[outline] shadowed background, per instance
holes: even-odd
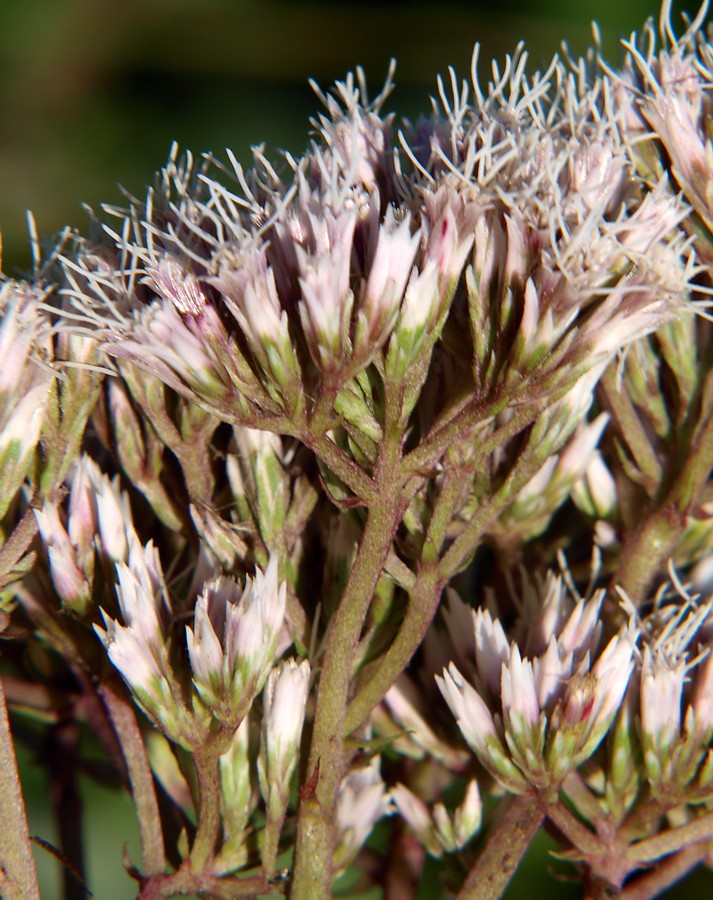
[[[428,109],[428,96],[435,91],[435,76],[452,64],[463,78],[468,76],[474,41],[482,43],[482,60],[501,59],[522,39],[527,41],[532,65],[545,66],[564,37],[574,52],[582,52],[591,41],[590,19],[597,18],[609,59],[618,58],[618,38],[640,27],[647,16],[657,12],[655,0],[487,0],[483,2],[311,2],[296,0],[78,0],[3,0],[0,34],[0,224],[4,245],[3,270],[10,274],[29,264],[25,210],[33,210],[40,234],[51,234],[67,224],[84,227],[87,221],[80,202],[96,205],[119,200],[118,184],[139,195],[165,160],[172,139],[197,153],[231,147],[241,162],[250,162],[250,145],[264,142],[270,157],[281,147],[300,154],[308,141],[308,120],[320,107],[306,80],[313,76],[324,88],[360,64],[375,87],[383,81],[391,56],[397,58],[396,90],[389,107],[410,117]]]
[[[591,19],[599,22],[605,54],[611,63],[620,61],[619,39],[641,28],[647,16],[659,14],[655,0],[493,0],[486,2],[407,0],[403,2],[303,2],[296,0],[59,0],[2,0],[0,47],[0,227],[3,243],[2,269],[15,276],[30,267],[25,211],[33,211],[40,235],[52,234],[68,224],[83,229],[88,219],[80,204],[120,203],[118,184],[139,197],[166,159],[172,140],[197,154],[210,150],[220,157],[229,146],[241,163],[250,164],[250,145],[264,143],[267,155],[274,160],[280,147],[299,155],[309,141],[309,118],[321,109],[306,80],[314,77],[324,89],[360,64],[375,90],[383,83],[391,57],[397,58],[396,89],[385,108],[410,118],[429,110],[429,96],[436,91],[436,75],[452,64],[459,76],[468,78],[474,42],[481,42],[481,64],[512,51],[519,40],[526,40],[532,68],[546,66],[564,38],[575,55],[591,44]],[[89,884],[97,900],[124,900],[136,895],[120,861],[124,841],[134,861],[140,857],[131,804],[83,781],[88,823]],[[541,837],[506,897],[548,896],[549,900],[580,897],[579,887],[549,878]],[[52,823],[46,814],[47,786],[30,755],[23,755],[23,775],[31,800],[31,832],[55,841]],[[43,900],[59,896],[56,862],[39,850]],[[669,896],[692,897],[713,887],[713,875],[702,872]],[[422,900],[436,900],[439,890],[426,872]]]

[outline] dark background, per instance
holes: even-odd
[[[648,15],[659,15],[655,0],[490,0],[486,2],[301,2],[297,0],[0,0],[0,229],[3,241],[3,271],[17,276],[30,265],[25,212],[32,209],[41,235],[53,234],[67,224],[84,229],[87,219],[81,204],[119,203],[119,185],[140,196],[166,158],[172,140],[197,154],[231,147],[240,162],[250,163],[250,145],[264,142],[268,157],[275,158],[280,147],[299,155],[310,140],[308,119],[321,109],[306,80],[312,76],[325,88],[359,64],[365,67],[370,84],[381,87],[391,57],[397,58],[396,91],[387,103],[388,109],[411,118],[428,111],[437,73],[453,64],[459,76],[468,78],[474,42],[482,43],[481,60],[500,59],[523,39],[529,48],[531,68],[544,68],[565,38],[574,54],[583,52],[591,41],[591,19],[599,23],[606,55],[612,63],[620,59],[619,39],[640,28]],[[89,883],[97,900],[126,900],[136,895],[120,864],[124,842],[135,861],[140,857],[131,804],[118,796],[83,783],[88,817]],[[546,839],[540,838],[508,894],[509,900],[545,896],[550,900],[580,897],[580,888],[547,874]],[[48,787],[29,756],[23,755],[23,776],[31,801],[31,831],[54,841],[51,822],[45,814]],[[59,897],[56,862],[39,850],[43,900]],[[711,891],[713,877],[705,871],[669,896],[691,897]],[[425,879],[422,900],[438,900],[437,888]]]
[[[4,243],[4,271],[11,275],[29,263],[25,210],[33,210],[40,234],[52,234],[67,224],[84,227],[87,220],[80,203],[118,202],[118,184],[139,195],[166,158],[172,139],[197,153],[231,147],[241,162],[250,162],[249,145],[264,142],[271,158],[281,147],[300,154],[308,141],[308,120],[320,107],[306,80],[312,76],[325,88],[357,65],[363,65],[372,84],[381,85],[392,56],[397,58],[397,91],[390,100],[393,110],[410,117],[427,110],[436,75],[452,64],[461,77],[468,77],[474,41],[482,43],[482,60],[500,59],[524,38],[533,66],[545,66],[564,38],[575,52],[582,52],[591,40],[590,20],[597,18],[609,59],[619,58],[618,39],[641,26],[648,15],[657,14],[655,0],[491,0],[484,2],[306,2],[287,0],[0,0],[0,228]]]

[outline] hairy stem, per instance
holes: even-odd
[[[366,719],[373,708],[384,696],[401,672],[405,669],[413,655],[420,645],[437,611],[442,591],[442,585],[433,566],[419,573],[416,585],[411,593],[407,611],[396,637],[381,661],[375,673],[359,690],[349,704],[344,723],[344,735],[350,734]]]
[[[587,785],[582,777],[576,770],[566,776],[562,786],[563,793],[569,797],[579,814],[584,817],[595,826],[605,817],[598,799]]]
[[[577,850],[593,858],[599,857],[602,853],[602,840],[585,825],[561,802],[547,804],[545,809],[548,818]]]
[[[640,606],[645,599],[655,577],[672,555],[686,527],[688,514],[695,506],[713,467],[713,413],[709,412],[696,425],[685,460],[673,479],[664,497],[644,519],[638,528],[631,531],[624,545],[618,568],[612,582],[623,590],[636,606]]]
[[[699,843],[687,847],[663,861],[654,868],[628,884],[621,894],[621,900],[649,900],[662,894],[667,889],[683,878],[708,857],[709,851],[707,844]]]
[[[361,500],[367,501],[375,497],[376,491],[371,478],[332,440],[326,435],[315,437],[303,433],[301,439],[327,467],[333,473]]]
[[[667,830],[661,833],[630,845],[626,855],[628,860],[633,863],[651,862],[680,850],[688,845],[713,838],[713,813],[708,813],[678,827]]]
[[[271,885],[262,875],[242,878],[216,876],[210,872],[196,872],[191,869],[190,864],[187,860],[176,872],[152,877],[143,881],[137,900],[163,900],[170,897],[192,895],[208,896],[217,900],[242,900],[263,895],[273,896],[279,887]]]
[[[37,522],[32,507],[28,506],[17,524],[0,549],[0,589],[13,580],[13,570],[25,554],[29,550],[33,540],[38,531]]]
[[[613,364],[607,368],[600,381],[600,389],[605,407],[618,427],[621,434],[626,436],[626,442],[638,468],[653,484],[659,481],[662,475],[660,463],[652,446],[639,416],[628,394],[623,391],[617,383],[618,379],[616,368]]]
[[[616,572],[612,579],[612,585],[619,587],[637,607],[644,602],[655,578],[670,557],[685,526],[685,520],[670,507],[651,513],[644,521],[640,527],[628,533]]]
[[[358,553],[341,602],[328,628],[326,649],[317,698],[307,775],[319,772],[316,788],[301,799],[299,811],[294,878],[291,895],[294,900],[317,900],[331,896],[336,796],[345,766],[344,731],[345,716],[355,651],[380,573],[391,546],[395,529],[400,517],[397,499],[389,493],[370,509]]]
[[[442,489],[437,499],[421,551],[421,566],[409,589],[409,603],[406,614],[395,638],[372,677],[360,688],[348,707],[345,722],[345,736],[355,730],[367,717],[376,704],[381,700],[400,674],[406,667],[421,643],[437,611],[444,583],[439,579],[436,566],[445,535],[459,494],[462,472],[454,468],[447,470]]]
[[[475,865],[469,873],[456,900],[499,900],[503,895],[505,890],[541,825],[545,815],[537,801],[529,797],[507,797],[505,812],[488,840]]]
[[[0,830],[0,886],[3,895],[14,900],[39,900],[39,891],[35,866],[30,841],[25,808],[23,800],[4,694],[0,681],[0,805],[3,821]]]
[[[196,751],[193,756],[198,786],[198,825],[190,856],[192,869],[196,872],[207,871],[215,855],[221,825],[220,802],[221,794],[220,785],[219,756],[212,752]]]
[[[138,819],[142,851],[142,868],[147,875],[160,874],[166,867],[163,833],[155,786],[144,743],[132,705],[121,688],[108,682],[98,689],[122,749]]]

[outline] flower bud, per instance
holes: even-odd
[[[258,762],[261,791],[267,806],[269,819],[282,823],[289,797],[291,780],[296,766],[310,680],[310,666],[306,660],[298,664],[293,660],[288,660],[270,672],[263,694],[262,740]]]
[[[220,577],[207,583],[196,604],[193,629],[186,627],[188,653],[193,673],[193,682],[201,703],[219,720],[237,726],[249,709],[254,698],[262,688],[274,660],[280,629],[284,619],[286,600],[286,585],[277,586],[277,558],[273,556],[264,574],[258,568],[254,579],[247,578],[244,589],[232,578]]]

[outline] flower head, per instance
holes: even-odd
[[[597,656],[596,645],[600,629],[595,624],[602,600],[601,594],[586,602],[578,600],[565,620],[550,619],[555,629],[543,647],[537,640],[523,640],[523,645],[532,644],[534,652],[530,658],[523,656],[517,643],[508,644],[503,628],[488,612],[479,611],[474,614],[476,641],[476,688],[467,682],[452,663],[436,681],[470,747],[493,776],[513,792],[522,792],[527,784],[546,793],[556,792],[563,778],[594,752],[609,728],[624,695],[632,671],[636,632],[631,626],[621,630]],[[558,605],[565,603],[562,583],[556,591]],[[534,616],[529,620],[536,623],[540,616]]]
[[[640,719],[641,741],[646,777],[654,791],[663,795],[709,793],[713,776],[710,767],[711,737],[713,733],[713,722],[710,684],[711,680],[710,643],[706,638],[706,631],[710,626],[711,602],[695,606],[686,595],[675,599],[684,601],[682,605],[668,603],[656,609],[644,623],[648,639],[641,662],[640,681]]]
[[[432,856],[439,857],[445,852],[455,852],[463,848],[480,828],[482,813],[482,802],[477,782],[473,780],[469,782],[462,802],[451,816],[443,803],[437,802],[431,811],[425,803],[403,784],[398,784],[390,791],[390,797],[402,817],[415,832],[419,840]]]
[[[30,286],[4,280],[0,286],[0,474],[0,520],[4,517],[28,474],[44,426],[51,390],[56,380],[50,367],[55,357],[49,320],[41,308],[43,292]]]
[[[521,48],[485,91],[478,82],[449,98],[441,85],[441,104],[430,117],[395,134],[392,117],[380,113],[389,88],[369,104],[363,83],[350,77],[325,96],[317,137],[302,159],[287,158],[280,173],[258,152],[251,170],[209,162],[197,172],[190,156],[178,161],[175,151],[146,200],[114,212],[124,225],[108,231],[100,252],[83,248],[65,263],[72,301],[97,330],[109,354],[137,365],[225,421],[257,423],[285,416],[293,420],[316,408],[321,427],[343,413],[345,388],[372,364],[388,379],[401,382],[410,368],[418,373],[405,405],[410,414],[431,359],[456,350],[459,368],[472,374],[472,391],[480,395],[507,389],[510,406],[524,401],[534,384],[542,401],[555,402],[590,372],[586,394],[616,351],[676,315],[696,271],[686,264],[687,245],[680,224],[688,209],[662,179],[654,186],[639,176],[621,139],[619,113],[610,101],[610,75],[572,77],[560,59],[530,80]]]
[[[118,581],[116,590],[123,624],[108,616],[102,608],[105,629],[95,625],[94,629],[107,651],[110,660],[127,684],[134,696],[149,716],[171,739],[185,744],[190,733],[189,719],[171,661],[167,636],[167,621],[171,608],[157,551],[152,541],[143,547],[137,541],[130,549],[127,562],[118,562],[116,568]]]
[[[240,721],[263,686],[273,663],[280,629],[283,623],[286,600],[286,584],[277,585],[277,558],[273,556],[264,574],[258,569],[254,579],[247,578],[244,588],[231,578],[220,577],[206,584],[196,604],[193,628],[186,627],[187,644],[195,688],[202,704],[219,719],[236,723]]]
[[[47,501],[42,508],[35,511],[39,532],[46,549],[54,587],[64,607],[81,616],[89,609],[92,598],[96,561],[98,557],[112,578],[115,564],[128,561],[130,548],[139,546],[127,495],[120,491],[117,477],[111,481],[90,457],[83,455],[76,463],[69,479],[69,493],[65,511],[61,512],[60,503]]]

